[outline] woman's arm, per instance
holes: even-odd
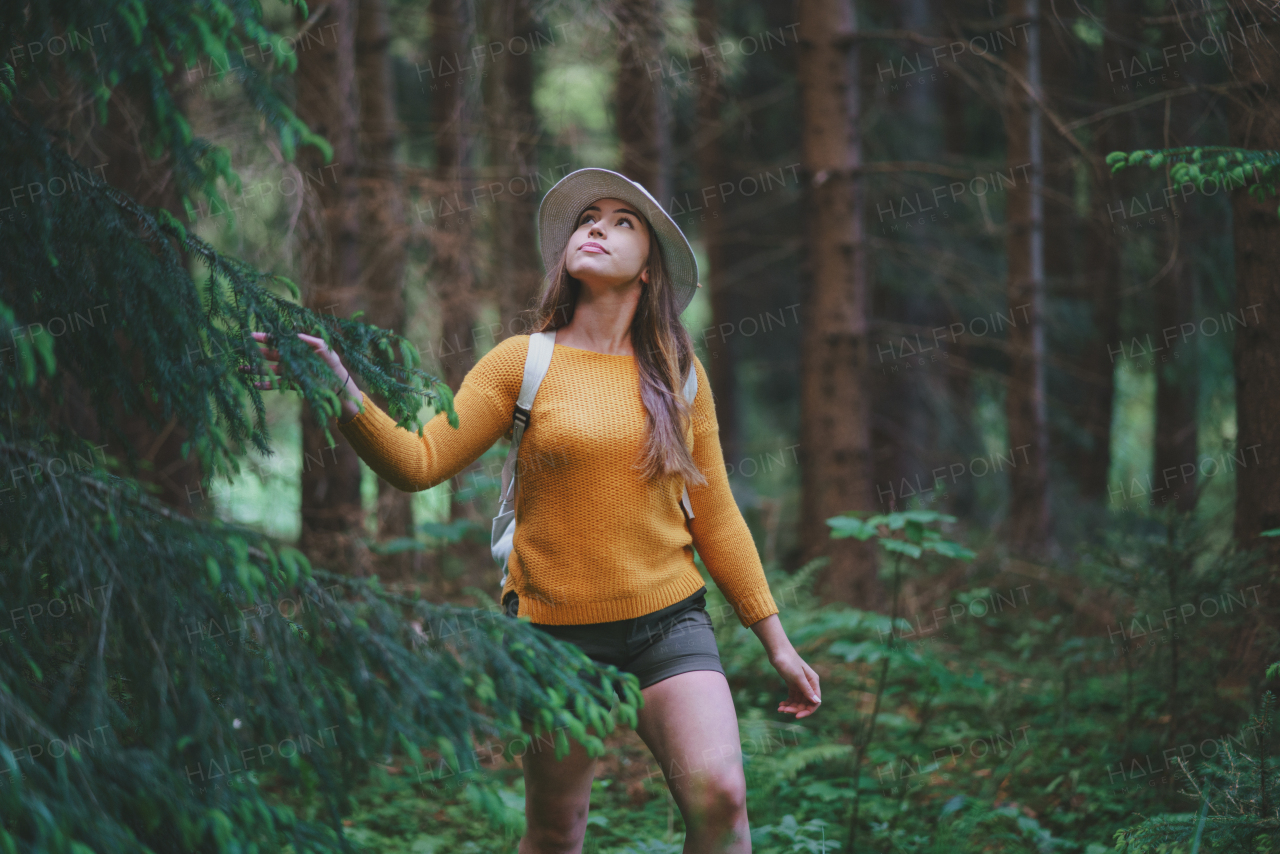
[[[700,362],[695,359],[695,367],[698,371],[698,390],[694,404],[692,457],[707,482],[704,486],[686,484],[695,517],[689,523],[695,547],[716,583],[735,610],[742,626],[750,627],[779,610],[771,594],[754,541],[731,491],[721,447],[711,390]]]
[[[411,492],[429,488],[449,479],[469,465],[510,429],[515,399],[523,372],[524,348],[510,338],[503,341],[481,359],[464,380],[453,402],[460,424],[456,429],[449,424],[444,413],[438,413],[424,425],[423,436],[401,427],[360,390],[339,357],[318,338],[300,334],[343,381],[339,429],[370,468],[398,489]],[[263,352],[268,361],[277,358],[272,350]]]
[[[695,368],[699,373],[699,387],[694,406],[694,461],[708,482],[704,487],[689,487],[689,495],[694,514],[690,527],[695,546],[716,583],[737,614],[742,625],[750,627],[764,646],[771,664],[787,684],[788,696],[778,707],[779,712],[796,714],[797,719],[811,715],[822,702],[818,675],[797,653],[784,631],[753,539],[729,487],[709,383],[700,362],[695,359]]]

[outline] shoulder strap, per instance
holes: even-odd
[[[553,352],[556,333],[554,329],[547,332],[535,333],[531,335],[525,362],[522,384],[513,412],[513,436],[507,459],[504,464],[502,486],[503,504],[499,512],[503,512],[514,490],[516,459],[523,434],[529,423],[532,405],[542,381],[547,373]]]
[[[683,388],[683,393],[690,407],[692,407],[696,396],[698,384],[696,366],[691,358],[688,375]],[[692,519],[694,516],[686,484],[683,488],[680,502],[687,519]]]
[[[507,562],[513,543],[515,523],[514,499],[518,486],[518,453],[525,429],[529,425],[532,405],[540,385],[546,374],[554,351],[555,330],[531,334],[525,362],[523,380],[513,412],[512,442],[502,470],[500,507],[493,521],[491,537],[491,553],[504,570],[500,587],[505,587],[507,580]]]

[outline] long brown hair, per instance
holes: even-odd
[[[692,416],[692,408],[685,400],[682,387],[688,371],[692,371],[694,352],[692,338],[679,319],[674,287],[667,272],[659,241],[648,219],[641,216],[651,238],[648,260],[649,282],[644,283],[629,330],[639,374],[641,399],[646,411],[647,438],[639,462],[632,467],[640,469],[644,480],[666,477],[682,477],[690,486],[707,484],[706,478],[698,468],[684,439]],[[582,284],[568,273],[562,246],[557,263],[547,275],[544,288],[529,328],[532,333],[562,328],[572,321]]]

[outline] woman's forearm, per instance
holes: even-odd
[[[341,401],[341,413],[339,419],[340,424],[348,422],[358,414],[363,398],[362,392],[348,372],[347,379],[339,393]]]
[[[782,626],[777,613],[768,616],[752,624],[750,628],[760,640],[771,660],[782,653],[795,651]]]

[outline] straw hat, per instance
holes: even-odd
[[[577,218],[586,207],[601,198],[616,198],[634,206],[648,221],[662,251],[666,269],[674,287],[678,313],[684,311],[699,286],[697,263],[688,241],[675,222],[644,187],[616,172],[600,168],[584,168],[566,175],[547,192],[540,205],[538,217],[539,241],[543,261],[547,272],[554,269],[569,238],[576,229]]]

